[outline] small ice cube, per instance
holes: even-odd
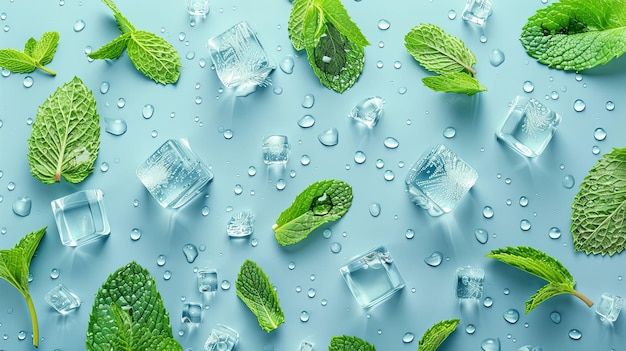
[[[51,202],[52,211],[55,219],[62,244],[68,246],[80,246],[101,238],[107,237],[110,232],[110,227],[105,209],[103,201],[103,192],[99,189],[90,189],[74,193],[55,200]]]
[[[480,25],[484,25],[487,19],[491,14],[491,0],[467,0],[465,7],[463,11],[462,18],[467,21]]]
[[[207,351],[232,351],[236,347],[239,338],[239,334],[233,329],[225,325],[218,323],[216,327],[212,330],[209,336],[204,345],[204,349]]]
[[[197,276],[197,284],[199,292],[204,293],[213,292],[217,291],[218,282],[217,271],[213,269],[204,269],[198,271]]]
[[[255,217],[253,212],[249,211],[242,211],[232,216],[227,225],[227,233],[229,237],[237,238],[250,236],[254,230],[254,223]]]
[[[196,16],[206,16],[209,12],[210,8],[209,7],[209,1],[207,0],[188,0],[187,3],[187,11],[189,15]]]
[[[189,302],[191,303],[184,303],[182,308],[181,321],[184,323],[191,323],[196,324],[202,322],[202,317],[203,305],[199,303]]]
[[[273,164],[287,164],[289,156],[290,145],[286,136],[282,135],[272,135],[264,138],[262,146],[263,157],[264,163],[268,165]]]
[[[481,298],[483,292],[484,270],[479,268],[475,268],[471,266],[465,266],[457,269],[456,272],[457,279],[456,284],[456,294],[459,299],[472,299],[477,300]]]
[[[623,306],[624,302],[622,297],[615,295],[607,293],[603,293],[598,304],[597,303],[596,312],[601,318],[605,319],[610,322],[614,322],[616,321]]]
[[[64,315],[69,313],[75,310],[80,307],[81,303],[80,299],[63,284],[58,284],[49,291],[44,297],[45,301],[59,313]]]
[[[313,351],[313,344],[307,341],[301,341],[300,345],[298,349],[298,351]]]
[[[369,127],[374,127],[379,121],[382,116],[383,112],[383,107],[384,101],[381,97],[375,96],[377,97],[371,97],[364,99],[357,104],[355,106],[351,111],[348,116],[353,119]]]

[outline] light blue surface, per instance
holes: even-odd
[[[0,77],[0,229],[0,248],[10,248],[26,233],[49,226],[32,264],[30,289],[40,319],[41,350],[82,350],[95,292],[112,272],[134,259],[149,270],[155,278],[170,316],[174,334],[185,349],[200,350],[216,323],[224,323],[241,334],[237,350],[295,350],[304,338],[315,344],[315,350],[326,350],[331,336],[345,334],[361,337],[382,350],[416,350],[420,335],[438,320],[460,318],[462,323],[440,350],[478,350],[485,338],[500,338],[503,350],[516,350],[525,345],[541,346],[545,350],[622,350],[626,341],[623,316],[612,326],[603,324],[594,311],[573,296],[563,295],[550,299],[525,316],[524,303],[544,281],[484,257],[489,250],[508,246],[531,245],[562,261],[578,282],[577,289],[596,302],[603,292],[624,295],[624,254],[611,257],[589,256],[573,251],[569,229],[572,200],[582,179],[603,153],[625,145],[621,139],[626,123],[622,115],[626,63],[623,58],[579,75],[550,69],[527,56],[518,39],[525,20],[544,4],[539,0],[495,1],[486,27],[481,28],[460,19],[465,1],[396,0],[392,2],[343,0],[346,7],[372,45],[365,49],[365,70],[355,86],[342,95],[320,86],[303,53],[293,51],[286,31],[291,4],[287,1],[211,1],[211,13],[191,26],[184,1],[117,1],[118,7],[135,27],[157,33],[176,47],[184,63],[176,85],[159,86],[135,70],[125,53],[118,61],[87,61],[85,49],[95,50],[120,34],[110,11],[101,1],[65,1],[1,0],[0,10],[7,18],[0,20],[0,47],[22,48],[27,38],[58,30],[61,39],[54,60],[47,66],[59,73],[55,78],[39,72]],[[27,140],[39,105],[57,88],[77,75],[94,91],[102,127],[100,152],[94,172],[83,183],[44,185],[29,174]],[[432,23],[461,38],[477,57],[477,79],[490,90],[471,97],[432,92],[420,82],[427,74],[404,49],[403,36],[418,23]],[[273,85],[239,99],[219,83],[208,54],[207,40],[244,19],[249,22],[277,66],[287,55],[296,58],[292,75],[277,69],[270,75]],[[200,197],[178,210],[162,209],[134,174],[137,167],[167,139],[185,137],[215,175],[205,197]],[[452,212],[435,219],[409,201],[403,183],[410,164],[429,148],[441,142],[450,147],[480,174],[477,183]],[[331,178],[345,180],[353,186],[354,203],[345,217],[318,230],[301,243],[285,249],[276,243],[271,227],[277,217],[310,182]],[[534,97],[564,117],[552,141],[540,157],[527,160],[496,140],[495,132],[510,107],[506,105],[517,95]],[[338,271],[354,255],[383,244],[389,249],[407,286],[400,293],[369,312],[360,309]],[[77,248],[62,246],[50,207],[51,201],[82,189],[102,188],[112,231],[108,239]],[[234,286],[241,263],[250,258],[262,267],[276,288],[287,322],[268,334],[236,295]],[[0,350],[31,350],[31,327],[26,305],[18,292],[2,280],[0,290],[0,342]],[[194,267],[218,269],[218,279],[230,281],[231,289],[217,291],[199,327],[187,328],[180,323],[183,302],[205,302],[197,289]],[[455,294],[455,269],[467,265],[485,268],[484,296],[493,298],[493,306],[459,304]],[[346,116],[357,102],[374,95],[386,99],[384,116],[372,130],[362,128]],[[285,168],[265,166],[260,149],[264,135],[288,135],[292,155]],[[75,312],[62,317],[44,302],[45,293],[61,282],[83,299],[83,305]],[[248,208],[256,213],[255,232],[250,239],[230,240],[225,226],[232,215]],[[125,118],[129,130],[120,137],[104,132],[104,118]],[[32,214],[24,218],[12,213],[12,202],[25,194],[33,200]],[[339,132],[339,144],[331,148],[321,145],[316,136],[334,126]],[[194,263],[187,263],[181,248],[188,243],[205,246]],[[490,53],[499,47],[507,58],[496,68],[489,64]],[[440,267],[430,267],[423,260],[437,250],[445,257]],[[296,123],[305,113],[315,116],[315,126],[304,130]],[[521,313],[519,322],[510,325],[502,315],[513,307]],[[489,231],[489,242],[481,245],[473,236],[477,227]],[[386,149],[382,140],[391,136],[400,141],[397,149]],[[300,106],[305,94],[313,94],[316,103],[309,109]],[[155,113],[149,120],[141,116],[144,105],[153,104]],[[601,127],[609,133],[604,141],[594,140],[594,129]],[[570,189],[561,186],[565,176],[572,175],[577,184]],[[368,211],[373,202],[381,205],[381,214],[374,218]],[[572,106],[577,98],[585,101],[586,109],[577,113]],[[357,150],[368,155],[363,165],[353,161]],[[562,229],[558,240],[547,236],[551,226]],[[571,340],[567,333],[574,328],[582,332],[581,340]],[[143,234],[137,242],[130,239],[131,230],[138,227]],[[495,215],[487,220],[482,213],[485,206],[492,206]],[[85,21],[85,29],[76,33],[73,28],[78,19]],[[532,81],[535,89],[528,94],[522,89],[525,81]],[[442,133],[450,125],[457,133],[449,140]],[[381,18],[392,23],[386,31],[377,28]],[[559,325],[549,319],[553,310],[561,313]],[[343,245],[340,254],[329,250],[333,242]],[[416,335],[411,343],[401,341],[406,332]],[[106,95],[99,92],[102,82],[111,83]],[[35,82],[29,89],[22,84],[27,75]],[[159,254],[168,257],[164,266],[156,265]],[[304,167],[299,160],[305,153],[312,161]],[[61,272],[57,280],[49,277],[53,267]],[[608,100],[616,103],[613,112],[604,108]],[[472,335],[464,331],[469,323],[477,328]],[[287,183],[283,191],[275,187],[281,178]],[[522,220],[530,221],[530,230],[521,230]],[[408,228],[416,231],[413,239],[404,237]],[[302,311],[308,311],[309,321],[300,322]],[[394,180],[384,180],[386,170],[394,173]],[[257,167],[255,176],[248,176],[249,166]],[[244,190],[239,196],[233,191],[238,183]],[[17,337],[21,330],[28,334],[23,342]],[[322,234],[325,228],[333,232],[327,240]],[[450,10],[457,11],[455,20],[447,18]],[[519,205],[522,195],[529,199],[526,206]],[[232,139],[224,138],[225,130],[232,130]],[[124,108],[117,107],[120,98],[126,99]],[[597,156],[591,152],[594,145],[601,150]]]

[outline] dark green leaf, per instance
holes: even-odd
[[[330,344],[328,350],[331,351],[376,351],[375,347],[371,344],[357,337],[351,336],[341,335],[343,336],[332,336]]]
[[[284,322],[284,314],[279,304],[279,300],[267,276],[259,266],[254,261],[246,260],[241,266],[236,283],[236,292],[238,297],[244,302],[257,318],[259,324],[264,331],[269,332],[275,329]]]
[[[435,351],[447,338],[456,328],[459,323],[459,319],[452,319],[438,322],[426,331],[423,335],[419,341],[418,346],[418,351]]]

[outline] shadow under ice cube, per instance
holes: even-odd
[[[62,244],[68,246],[80,246],[108,236],[110,232],[110,227],[103,203],[103,192],[99,189],[90,189],[77,192],[55,200],[51,202],[51,206]]]
[[[80,307],[81,303],[80,299],[63,284],[58,284],[49,291],[44,297],[45,301],[59,313],[64,315],[69,313],[75,310]]]
[[[483,293],[484,270],[479,268],[475,268],[471,266],[465,266],[457,269],[456,272],[457,277],[456,284],[456,294],[459,299],[470,299],[477,300],[481,298]]]

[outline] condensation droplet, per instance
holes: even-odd
[[[253,176],[256,175],[257,171],[255,167],[253,166],[251,166],[249,167],[247,172],[249,176]]]
[[[226,290],[230,289],[231,285],[231,283],[227,280],[223,280],[220,285],[220,286],[222,290]]]
[[[560,238],[562,233],[559,227],[551,227],[549,230],[548,234],[551,239],[558,239]]]
[[[289,270],[293,270],[297,267],[296,266],[295,262],[291,261],[288,264],[288,268]]]
[[[561,315],[559,312],[555,311],[553,311],[552,313],[551,311],[550,317],[551,321],[555,324],[559,324],[561,321]]]
[[[102,162],[100,168],[101,172],[103,172],[103,173],[108,171],[109,169],[109,164],[106,162]]]
[[[279,65],[282,71],[287,74],[291,74],[293,72],[294,66],[295,65],[293,56],[290,56],[290,55],[283,58]]]
[[[519,319],[520,316],[518,311],[515,309],[508,309],[508,310],[504,312],[503,317],[508,323],[513,324],[517,323]]]
[[[123,135],[127,130],[127,124],[125,120],[121,118],[105,118],[105,131],[109,133],[110,134],[117,136]]]
[[[402,338],[403,343],[411,343],[414,339],[415,338],[413,333],[408,332],[404,334]]]
[[[521,196],[519,200],[519,205],[522,207],[526,207],[529,203],[529,201],[527,197],[525,196]]]
[[[165,271],[164,271],[163,275],[163,279],[166,280],[170,280],[172,275],[171,271],[167,270]]]
[[[485,218],[489,219],[493,217],[494,216],[494,212],[493,208],[489,206],[485,206],[483,209],[482,213],[484,217]]]
[[[454,20],[457,16],[457,15],[456,11],[452,10],[449,10],[448,14],[448,18],[451,20]]]
[[[443,132],[443,136],[448,139],[454,138],[456,134],[456,129],[453,127],[446,127]]]
[[[415,231],[412,229],[407,229],[405,232],[405,237],[408,239],[413,239],[415,235]]]
[[[391,24],[388,20],[382,19],[378,21],[378,28],[381,30],[386,30],[390,28]]]
[[[303,166],[308,166],[310,164],[311,160],[309,156],[305,154],[301,156],[300,161]]]
[[[310,298],[314,298],[316,295],[316,290],[312,288],[310,288],[307,292],[307,296]]]
[[[306,311],[302,311],[300,314],[300,318],[301,322],[308,322],[310,317],[309,313]]]
[[[315,123],[315,117],[309,114],[306,114],[299,119],[297,123],[301,128],[308,128],[312,127]]]
[[[493,67],[497,67],[502,64],[505,60],[505,55],[503,51],[498,48],[496,48],[491,51],[489,59],[490,63]]]
[[[468,324],[465,329],[466,333],[472,335],[470,334],[474,334],[476,330],[475,326],[472,324]]]
[[[240,184],[236,184],[234,188],[234,192],[237,196],[238,195],[242,194],[243,190],[243,188]]]
[[[24,87],[29,88],[33,86],[34,81],[32,77],[31,76],[27,76],[23,79],[23,83]]]
[[[377,217],[380,215],[381,211],[381,207],[379,203],[371,203],[369,207],[369,212],[372,217]]]
[[[318,135],[318,141],[325,146],[334,146],[338,144],[339,134],[338,135],[338,130],[335,128],[331,128],[323,132]]]
[[[60,271],[56,268],[52,268],[50,272],[50,278],[53,279],[57,279],[59,277],[60,273]]]
[[[383,176],[386,181],[392,181],[395,177],[395,176],[394,172],[390,170],[386,170]]]
[[[20,197],[19,197],[13,202],[12,207],[13,212],[17,215],[21,217],[25,217],[29,215],[31,212],[32,204],[32,200],[27,196],[22,196]]]
[[[607,135],[606,131],[602,128],[596,128],[594,131],[594,138],[598,141],[602,141],[606,139]]]
[[[138,228],[133,228],[132,230],[131,228],[130,236],[131,240],[136,241],[140,239],[142,234],[142,230]]]
[[[530,221],[526,219],[522,219],[520,222],[520,229],[523,231],[527,231],[531,229],[531,225]]]
[[[534,84],[530,81],[525,81],[523,84],[523,91],[527,93],[529,93],[533,91],[534,89]]]
[[[600,154],[601,150],[599,146],[595,145],[592,148],[592,154],[596,155]]]
[[[568,336],[573,340],[578,340],[582,338],[582,334],[579,330],[575,329],[571,329],[568,333]]]
[[[567,175],[565,175],[562,180],[562,186],[567,189],[572,189],[575,184],[575,180],[573,176],[574,175],[569,174]]]
[[[301,102],[301,106],[308,109],[313,107],[314,103],[315,103],[315,99],[314,95],[310,94],[306,94],[303,98]]]
[[[489,235],[487,230],[480,228],[478,228],[474,230],[474,234],[476,239],[479,243],[483,244],[487,243],[488,239],[488,235]]]
[[[110,87],[110,83],[106,81],[103,81],[100,86],[100,92],[101,94],[105,94],[109,91]]]
[[[73,29],[75,32],[79,32],[83,30],[85,28],[86,24],[81,18],[74,23]]]
[[[124,108],[126,103],[125,99],[123,98],[119,98],[117,102],[117,107],[120,108]]]
[[[431,255],[425,258],[424,261],[426,264],[432,267],[436,267],[440,265],[442,263],[443,257],[442,253],[438,251],[434,251]]]
[[[279,179],[276,183],[276,189],[279,190],[284,190],[286,186],[286,184],[285,180],[281,179]]]
[[[158,266],[164,266],[166,263],[166,256],[164,255],[159,255],[157,258],[156,262]]]
[[[357,151],[354,156],[354,159],[355,163],[359,164],[363,164],[366,160],[366,155],[365,153],[361,151]]]
[[[331,252],[335,253],[339,253],[341,251],[342,247],[342,245],[341,244],[337,242],[332,242],[330,248]]]
[[[490,297],[485,297],[483,301],[483,306],[487,308],[489,308],[493,306],[493,299]]]
[[[584,101],[580,99],[576,99],[574,102],[573,107],[576,112],[581,112],[586,109],[586,105]]]
[[[390,149],[394,149],[398,147],[399,145],[399,144],[398,140],[392,137],[389,137],[385,138],[383,143],[385,147],[389,148]]]
[[[481,343],[481,350],[486,351],[500,351],[500,339],[498,338],[486,338],[488,339],[484,339]]]
[[[615,108],[615,103],[612,101],[607,101],[605,105],[606,110],[611,111],[613,111]]]

